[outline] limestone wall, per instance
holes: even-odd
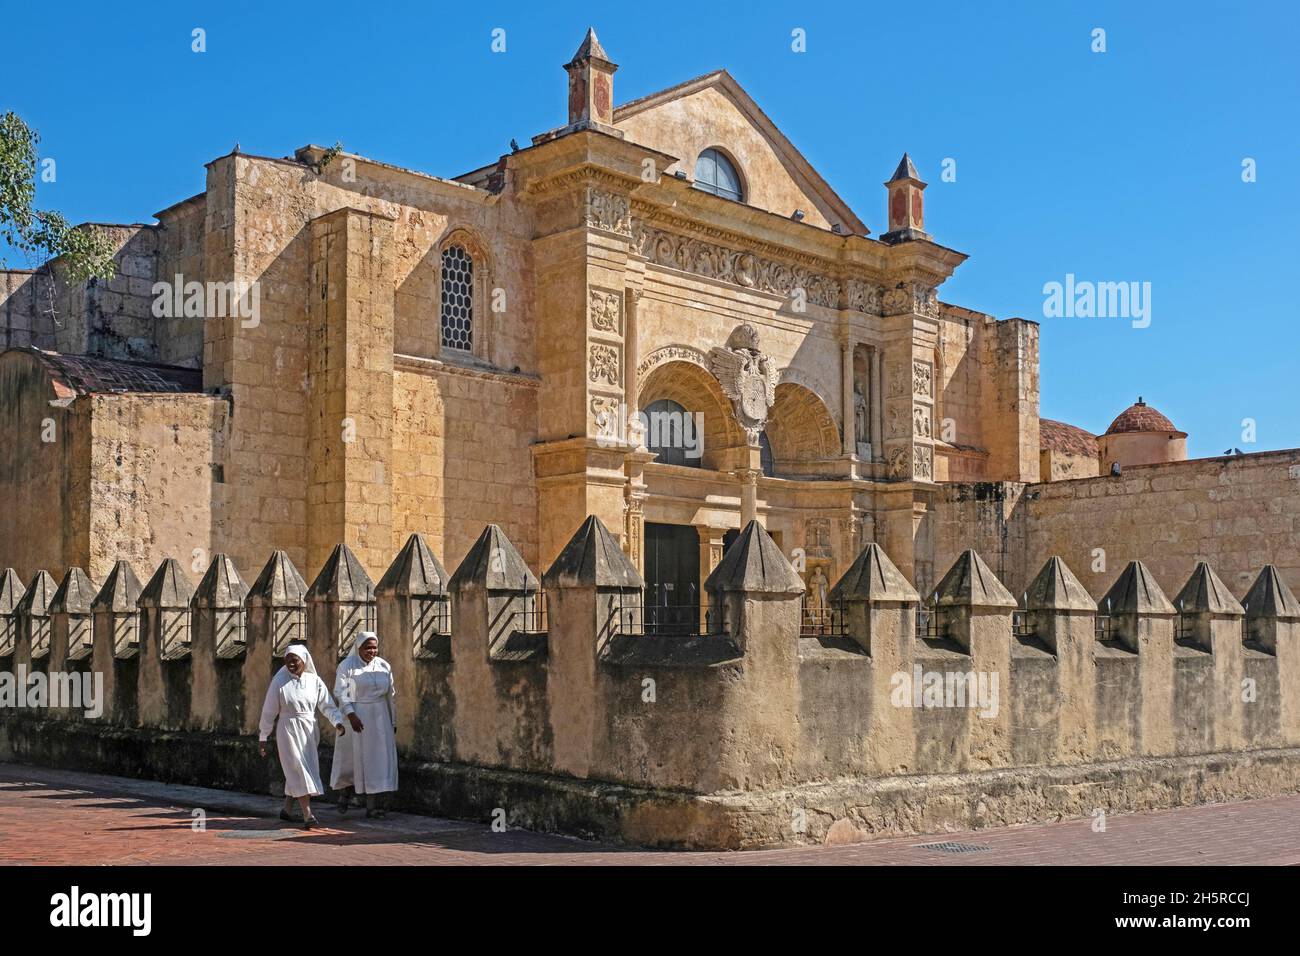
[[[403,360],[395,375],[393,447],[393,505],[392,548],[395,552],[412,533],[424,534],[433,549],[450,563],[459,563],[487,522],[499,523],[530,564],[538,563],[537,503],[530,446],[537,438],[535,379],[474,373],[419,360]]]
[[[174,284],[179,274],[186,282],[204,282],[204,250],[206,224],[206,194],[199,194],[157,214],[160,222],[157,234],[156,281]],[[156,318],[157,362],[190,368],[201,368],[203,360],[203,319],[178,315]]]
[[[52,261],[49,272],[0,271],[0,347],[26,345],[73,354],[85,354],[136,361],[168,361],[159,357],[162,338],[151,314],[158,243],[157,228],[143,225],[98,225],[94,227],[106,233],[115,247],[116,272],[111,278],[69,283],[61,261]]]
[[[55,341],[49,306],[50,281],[47,275],[29,270],[0,270],[0,348],[28,346],[52,350]]]
[[[1061,555],[1095,596],[1100,596],[1117,569],[1139,556],[1167,588],[1186,578],[1198,560],[1209,561],[1239,598],[1264,563],[1274,563],[1290,586],[1300,586],[1300,450],[1291,450],[1127,468],[1121,475],[1027,486],[1021,495],[1016,518],[1023,526],[1024,555],[1007,583],[1025,580],[1051,554]],[[1095,548],[1105,551],[1105,570],[1092,571]]]
[[[1064,557],[1094,597],[1101,597],[1116,572],[1128,561],[1140,557],[1167,588],[1184,579],[1198,560],[1210,561],[1236,595],[1241,596],[1263,564],[1273,562],[1290,585],[1300,587],[1300,449],[1126,468],[1118,478],[1107,475],[1037,484],[993,483],[958,485],[942,488],[926,521],[936,567],[949,565],[964,548],[973,547],[996,569],[1013,592],[1018,594],[1049,555]]]
[[[409,520],[390,516],[392,495],[412,502],[437,495],[430,484],[414,491],[395,487],[404,477],[436,477],[412,464],[394,465],[388,458],[387,416],[368,407],[386,386],[389,404],[402,401],[392,383],[393,355],[440,356],[436,294],[443,240],[462,233],[478,243],[482,299],[475,302],[475,354],[447,359],[487,369],[533,369],[533,330],[529,315],[527,226],[521,211],[503,208],[485,191],[351,157],[336,157],[318,176],[309,164],[240,155],[224,157],[210,165],[205,207],[207,237],[203,269],[208,280],[258,283],[261,313],[257,324],[222,318],[205,322],[205,385],[230,392],[234,408],[224,463],[230,492],[218,503],[216,539],[244,567],[255,563],[271,547],[283,547],[296,562],[316,565],[332,542],[343,538],[362,548],[362,561],[377,573],[371,541],[385,541],[415,524],[438,517],[432,504],[421,505]],[[347,209],[385,225],[382,230],[345,229],[334,253],[313,245],[311,224]],[[515,439],[478,429],[488,457],[495,447],[516,447]],[[311,477],[327,467],[332,455],[350,463],[325,484]],[[471,430],[481,417],[466,393],[464,422]],[[493,311],[493,291],[500,289],[499,311]],[[317,242],[328,241],[317,227]]]
[[[555,790],[586,801],[581,784],[599,784],[630,815],[649,796],[668,817],[623,828],[647,840],[681,841],[698,824],[693,796],[726,801],[737,813],[723,831],[689,838],[703,845],[745,846],[804,839],[827,828],[797,824],[800,809],[827,805],[833,787],[908,789],[917,793],[989,772],[1034,769],[1037,787],[1070,766],[1145,780],[1213,754],[1230,764],[1253,753],[1264,763],[1291,760],[1300,744],[1300,603],[1275,588],[1276,601],[1242,607],[1192,594],[1175,609],[1153,584],[1138,604],[1112,603],[1106,628],[1099,632],[1092,600],[1059,561],[1043,569],[1050,585],[1034,590],[1023,622],[1013,618],[1015,601],[973,551],[963,553],[928,600],[931,624],[918,631],[918,597],[876,544],[864,550],[836,587],[840,623],[812,634],[801,627],[799,578],[758,523],[750,523],[709,580],[712,614],[706,633],[673,636],[644,633],[639,624],[640,579],[606,528],[589,518],[544,577],[545,597],[513,544],[494,525],[483,532],[450,578],[419,540],[408,544],[375,591],[328,592],[315,585],[304,633],[324,677],[331,680],[341,621],[377,615],[397,690],[399,748],[410,766],[429,762],[526,775],[529,805]],[[228,615],[241,604],[216,601],[210,586],[195,593],[185,571],[165,561],[157,574],[176,579],[179,605],[142,596],[138,610],[99,594],[91,632],[96,670],[106,671],[108,709],[99,725],[116,729],[116,747],[160,747],[159,731],[250,733],[277,658],[278,621],[305,610],[300,590],[256,586],[233,630]],[[906,831],[921,824],[877,817],[891,802],[878,796],[836,811],[867,827]],[[14,661],[33,661],[32,626],[19,605]],[[0,734],[4,747],[30,737],[17,725],[32,718],[6,715]],[[1140,790],[1125,795],[1133,806],[1167,805],[1172,798]],[[137,614],[138,650],[111,642]],[[66,664],[57,645],[38,666],[53,673]],[[239,634],[238,642],[188,641],[187,636]],[[77,750],[98,762],[108,742]],[[1007,805],[1016,820],[1034,819],[1033,809]],[[1211,570],[1197,568],[1212,593],[1219,585]],[[446,807],[445,795],[426,794],[419,802]],[[74,713],[51,713],[51,721],[81,721]],[[345,547],[335,553],[342,563],[356,561]],[[1268,787],[1290,787],[1284,772]],[[942,820],[969,819],[952,808]],[[1135,563],[1124,574],[1149,576]]]

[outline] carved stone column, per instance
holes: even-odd
[[[637,371],[640,362],[638,332],[638,304],[642,294],[641,289],[627,288],[624,294],[625,327],[624,332],[624,365],[625,375],[624,388],[627,429],[626,439],[640,448],[644,447],[644,435],[640,433],[638,420],[639,406]]]
[[[643,572],[644,558],[644,502],[646,495],[643,485],[639,491],[635,486],[629,485],[625,515],[624,542],[624,550],[639,574]]]
[[[707,609],[707,590],[704,583],[723,558],[725,530],[698,524],[696,527],[700,542],[700,559],[699,563],[700,583],[698,597],[702,618]]]
[[[854,400],[854,370],[853,359],[854,343],[846,337],[842,342],[842,444],[843,454],[847,456],[856,454],[856,410]]]
[[[883,363],[881,348],[873,347],[870,352],[871,370],[870,380],[872,393],[870,397],[871,415],[870,431],[873,461],[884,461],[883,430],[884,412]]]
[[[746,526],[750,521],[757,520],[757,478],[762,473],[756,462],[751,462],[750,467],[737,470],[736,474],[740,482],[741,526]],[[750,448],[750,458],[757,457],[760,453],[758,449]]]

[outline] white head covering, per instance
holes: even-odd
[[[354,645],[354,653],[358,653],[363,645],[370,640],[374,640],[378,649],[379,639],[377,633],[370,631],[363,631],[358,634],[356,642]]]
[[[293,654],[303,661],[305,672],[315,675],[317,673],[310,653],[306,645],[301,643],[295,643],[290,645],[286,648],[285,655]],[[288,674],[287,667],[282,667],[282,672]]]

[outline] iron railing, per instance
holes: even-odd
[[[1022,610],[1016,610],[1012,612],[1012,630],[1013,636],[1021,638],[1029,637],[1033,637],[1033,630],[1029,623],[1027,611]]]
[[[697,600],[690,603],[670,603],[671,592],[652,587],[643,591],[622,593],[614,597],[609,614],[611,633],[622,635],[647,636],[715,636],[729,633],[725,612],[721,606],[701,607]],[[694,596],[693,587],[688,594]]]
[[[843,603],[836,602],[828,606],[824,605],[810,606],[805,599],[801,606],[800,637],[843,636],[847,633]]]
[[[543,588],[533,592],[529,592],[524,598],[524,608],[515,612],[517,626],[516,630],[527,633],[545,633],[548,629],[548,618],[547,614],[548,602],[547,593]]]

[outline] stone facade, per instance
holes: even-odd
[[[379,590],[378,624],[407,627],[410,609],[387,608],[381,572],[411,544],[458,567],[493,524],[531,575],[553,565],[578,526],[596,517],[639,573],[647,571],[647,526],[686,529],[699,603],[741,529],[755,522],[798,570],[807,606],[829,614],[831,587],[874,541],[920,595],[935,592],[942,573],[972,549],[1019,601],[1048,557],[1061,555],[1094,600],[1102,598],[1119,567],[1140,557],[1167,586],[1209,561],[1239,597],[1265,563],[1292,584],[1300,580],[1295,451],[1185,462],[1185,434],[1145,412],[1120,417],[1132,427],[1100,437],[1039,417],[1038,326],[940,301],[941,286],[966,257],[925,232],[924,184],[908,156],[885,186],[886,228],[877,239],[725,70],[616,107],[615,66],[592,33],[567,65],[567,122],[480,169],[449,179],[307,145],[287,159],[230,153],[207,164],[204,191],[156,213],[157,225],[112,226],[119,273],[109,281],[70,286],[58,266],[0,276],[0,435],[13,453],[0,459],[0,564],[14,588],[79,569],[95,582],[174,559],[193,579],[219,557],[225,597],[254,580],[248,644],[228,636],[229,601],[190,627],[200,652],[224,648],[216,666],[199,665],[203,694],[185,712],[203,728],[243,726],[213,709],[251,695],[287,631],[339,625],[339,608],[307,597],[306,581],[337,564],[339,543]],[[867,664],[803,644],[799,664],[771,637],[771,685],[698,688],[721,709],[772,693],[764,745],[802,755],[762,778],[762,787],[807,780],[819,758],[842,774],[931,765],[907,750],[916,732],[868,701],[861,719],[884,726],[885,742],[835,743],[830,711],[802,709],[799,687]],[[411,721],[412,746],[438,760],[459,736],[460,705],[515,720],[547,698],[546,664],[536,642],[509,649],[510,678],[488,656],[470,677],[450,673],[455,634],[431,640],[416,672],[422,716]],[[685,787],[706,770],[696,742],[659,778],[601,761],[599,745],[566,743],[539,723],[518,740],[477,724],[457,758],[478,766],[497,748],[512,755],[505,765],[541,773],[578,767],[630,786]],[[1015,742],[1016,718],[974,746],[970,765],[933,764],[933,772],[1057,760]],[[699,418],[698,457],[672,457],[640,423],[652,405]],[[964,651],[1016,670],[997,625],[977,622]],[[119,687],[132,687],[141,663],[96,647]],[[589,661],[563,678],[591,694],[615,692]],[[770,636],[790,629],[783,597],[763,605],[761,630]],[[173,661],[145,657],[144,687],[172,687]],[[1022,685],[1049,694],[1048,665],[1035,658]],[[740,757],[708,770],[733,784],[752,771]],[[915,746],[936,749],[946,728],[935,726]],[[898,643],[890,660],[921,652]]]

